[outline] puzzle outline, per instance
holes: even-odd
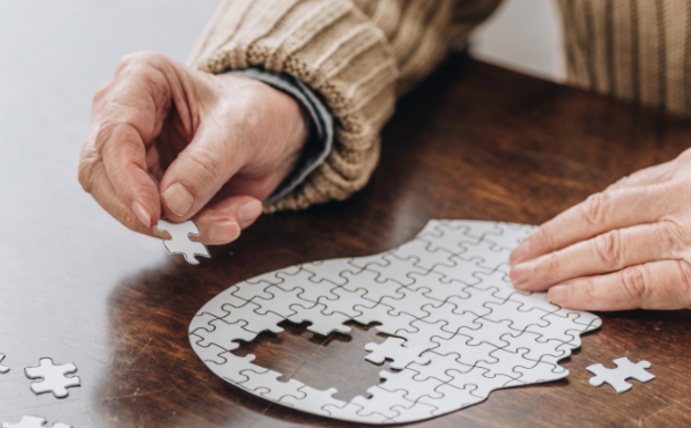
[[[545,296],[516,291],[508,279],[508,253],[536,228],[529,226],[503,223],[451,220],[433,220],[411,241],[391,250],[371,256],[306,263],[267,273],[232,286],[215,297],[202,307],[190,324],[190,341],[194,350],[214,373],[228,382],[253,394],[283,405],[320,415],[348,421],[383,424],[420,421],[484,401],[494,389],[552,381],[566,377],[569,372],[557,363],[581,345],[580,335],[600,327],[602,321],[593,314],[565,310],[548,302]],[[275,380],[282,374],[251,363],[255,356],[238,357],[232,354],[234,337],[218,343],[207,340],[210,328],[220,320],[229,325],[227,333],[247,341],[284,319],[306,320],[296,315],[298,307],[315,308],[319,305],[324,319],[335,322],[352,320],[362,324],[381,323],[375,330],[391,335],[384,343],[367,343],[367,360],[391,359],[401,372],[384,372],[386,381],[368,388],[369,398],[358,396],[347,402],[333,398],[334,388],[320,391],[293,379],[287,384]],[[409,400],[410,393],[389,387],[402,384],[402,372],[416,388],[425,383],[428,392]],[[308,329],[322,335],[331,331],[314,321]],[[450,364],[443,370],[428,370],[430,364]],[[392,294],[369,293],[380,285]],[[255,324],[257,316],[273,318],[271,322]],[[498,308],[505,306],[514,318],[499,313]],[[404,359],[395,349],[408,351]],[[434,374],[420,378],[422,372]],[[400,270],[407,263],[409,271]]]
[[[10,371],[10,367],[6,366],[5,367],[2,363],[6,356],[5,354],[0,353],[0,374],[5,374],[9,372]]]

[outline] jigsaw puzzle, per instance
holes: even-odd
[[[44,418],[24,415],[18,424],[5,423],[2,424],[2,428],[44,428],[47,422],[48,421]],[[52,426],[52,428],[72,428],[71,426],[63,423],[56,422]]]
[[[162,232],[166,231],[171,235],[172,239],[163,241],[164,246],[169,254],[182,254],[187,262],[195,265],[200,263],[194,256],[210,257],[207,247],[201,242],[191,240],[190,236],[199,236],[200,232],[195,223],[191,220],[180,223],[174,223],[161,219],[155,227]]]
[[[552,381],[566,377],[569,372],[557,364],[581,344],[580,335],[601,326],[600,318],[590,313],[565,310],[549,302],[545,293],[533,294],[515,290],[507,276],[509,252],[534,230],[535,226],[475,221],[432,221],[411,241],[388,252],[366,257],[320,261],[286,268],[256,277],[230,287],[203,306],[191,323],[189,331],[192,347],[213,373],[245,391],[283,405],[319,415],[348,421],[381,424],[414,422],[448,413],[483,401],[496,389]],[[282,332],[278,324],[284,320],[313,322],[307,329],[322,335],[335,331],[346,333],[351,329],[342,323],[352,320],[362,324],[381,323],[376,329],[391,336],[382,343],[367,343],[368,360],[376,364],[390,359],[397,372],[381,371],[385,381],[368,389],[371,397],[358,396],[347,402],[331,397],[337,389],[317,390],[295,379],[285,382],[277,381],[281,374],[253,363],[254,355],[239,357],[230,352],[239,346],[237,340],[251,341],[262,331]]]
[[[2,363],[6,356],[5,355],[0,353],[0,374],[4,374],[8,372],[9,372],[10,368],[6,366],[2,365]]]
[[[626,356],[613,361],[617,365],[617,369],[610,369],[598,363],[585,368],[596,376],[591,377],[589,383],[594,386],[600,386],[604,383],[608,383],[614,388],[617,393],[621,393],[627,391],[632,388],[632,384],[626,381],[626,379],[632,378],[642,382],[648,382],[656,377],[652,374],[645,370],[651,367],[651,362],[644,360],[634,364]]]
[[[59,365],[54,365],[52,358],[41,358],[39,361],[39,367],[35,367],[25,368],[25,374],[30,379],[41,379],[41,381],[32,383],[30,387],[33,392],[38,395],[43,393],[52,392],[56,398],[66,398],[69,394],[66,388],[81,386],[81,381],[79,377],[67,376],[76,373],[77,367],[71,363]]]

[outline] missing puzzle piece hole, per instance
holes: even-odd
[[[389,336],[374,329],[379,324],[375,323],[364,325],[351,321],[343,323],[351,327],[351,334],[343,334],[335,332],[325,336],[307,330],[309,322],[298,324],[286,321],[277,324],[285,330],[281,333],[263,332],[250,342],[238,341],[240,346],[231,352],[237,356],[244,357],[249,354],[255,354],[254,364],[283,374],[278,380],[284,382],[295,379],[315,389],[326,390],[333,387],[338,390],[332,397],[348,402],[356,396],[371,397],[367,389],[384,381],[379,374],[382,370],[399,371],[391,368],[389,360],[379,365],[365,360],[366,355],[365,344],[372,342],[381,343]]]

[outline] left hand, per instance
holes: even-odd
[[[641,170],[620,180],[602,192],[592,195],[585,201],[569,209],[544,224],[511,253],[510,260],[512,267],[510,277],[516,288],[526,291],[549,291],[549,300],[565,308],[579,310],[676,309],[691,307],[691,148],[672,161]]]

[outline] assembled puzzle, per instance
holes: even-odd
[[[492,390],[558,380],[567,376],[569,372],[557,363],[581,345],[580,335],[600,327],[602,320],[590,313],[565,310],[549,302],[545,293],[533,294],[515,290],[508,278],[510,251],[534,230],[534,226],[476,221],[431,221],[412,241],[384,253],[366,257],[322,261],[290,267],[256,277],[230,287],[203,306],[191,323],[189,331],[192,347],[213,373],[230,383],[252,394],[283,405],[318,415],[349,421],[377,424],[414,422],[455,411],[485,400]],[[382,343],[366,344],[367,360],[377,364],[390,359],[393,371],[382,371],[381,376],[385,381],[369,388],[370,397],[357,396],[348,402],[331,397],[337,389],[317,390],[295,379],[285,382],[277,380],[282,374],[253,363],[254,355],[237,356],[230,352],[239,347],[238,340],[251,341],[262,331],[281,332],[280,322],[285,320],[299,323],[310,320],[309,330],[324,335],[334,332],[348,333],[350,328],[342,323],[352,320],[362,324],[381,323],[375,329],[390,336]]]

